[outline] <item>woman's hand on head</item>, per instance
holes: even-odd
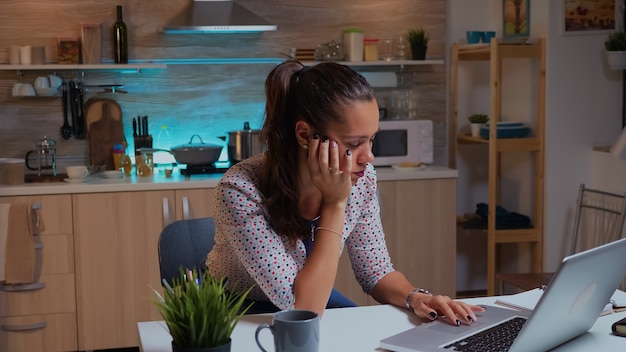
[[[439,319],[443,319],[448,323],[453,325],[470,324],[477,320],[475,312],[483,312],[485,309],[479,306],[470,305],[462,302],[450,299],[448,296],[437,295],[431,296],[424,294],[414,294],[410,305],[417,316],[431,320]]]
[[[315,135],[310,142],[306,164],[311,176],[312,181],[322,194],[324,203],[330,203],[346,201],[350,193],[352,186],[351,173],[352,175],[352,156],[349,151],[340,152],[338,142],[330,140],[326,137],[320,137]]]

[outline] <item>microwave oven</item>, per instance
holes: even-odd
[[[379,129],[373,142],[372,150],[374,157],[373,166],[389,166],[406,162],[420,162],[425,164],[429,164],[433,162],[433,123],[429,120],[400,120],[388,121],[384,120],[379,122]]]

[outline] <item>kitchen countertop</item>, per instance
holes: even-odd
[[[167,178],[162,174],[156,173],[152,176],[146,177],[139,177],[135,176],[120,178],[104,178],[96,175],[87,177],[84,182],[76,183],[56,182],[30,183],[10,186],[0,185],[0,196],[49,195],[60,194],[119,192],[173,190],[204,188],[214,188],[223,174],[193,175],[187,179],[183,176],[176,173],[171,178]],[[399,170],[389,167],[377,167],[378,181],[386,181],[455,178],[458,176],[458,171],[450,168],[435,166],[428,166],[417,170]]]

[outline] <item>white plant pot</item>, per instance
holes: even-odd
[[[609,67],[614,70],[622,70],[626,69],[626,51],[607,51],[607,59]]]
[[[471,132],[471,136],[474,137],[480,137],[480,128],[485,124],[479,123],[472,123],[470,124]]]

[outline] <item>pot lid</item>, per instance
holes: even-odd
[[[218,144],[210,143],[205,143],[199,135],[195,134],[193,134],[189,142],[186,144],[179,145],[171,148],[173,150],[187,150],[191,149],[196,150],[205,150],[218,148],[222,148],[223,146]],[[200,142],[198,143],[194,143],[194,137],[198,138]]]

